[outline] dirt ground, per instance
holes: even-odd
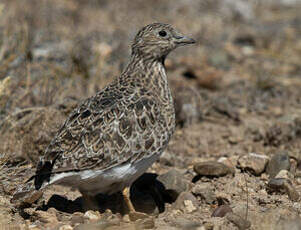
[[[301,183],[301,47],[301,1],[297,0],[178,0],[120,1],[98,0],[0,0],[0,229],[154,229],[195,229],[200,230],[257,229],[290,230],[301,229],[301,207],[300,203]],[[53,186],[46,190],[41,198],[31,204],[16,205],[11,199],[16,187],[29,178],[38,159],[70,112],[82,100],[94,94],[119,75],[127,63],[132,39],[139,28],[153,22],[162,22],[171,24],[180,31],[196,39],[197,45],[176,50],[166,60],[167,72],[175,100],[177,127],[174,135],[162,157],[132,186],[131,195],[135,208],[150,215],[145,219],[136,218],[127,214],[119,194],[98,197],[99,210],[85,210],[80,193],[63,187]]]

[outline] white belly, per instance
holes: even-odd
[[[85,193],[91,195],[95,195],[99,193],[107,194],[111,194],[120,191],[124,188],[131,185],[135,180],[139,177],[157,160],[160,154],[155,154],[147,158],[144,158],[137,162],[133,163],[127,163],[120,166],[117,166],[107,170],[86,170],[78,172],[70,172],[57,174],[51,179],[49,184],[58,184],[62,185],[76,188]]]

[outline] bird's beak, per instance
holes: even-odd
[[[175,43],[178,45],[195,44],[193,43],[197,42],[193,39],[185,36],[175,36]]]

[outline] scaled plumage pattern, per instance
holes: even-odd
[[[94,96],[83,101],[70,115],[49,145],[37,166],[36,173],[25,185],[16,192],[15,197],[22,195],[29,191],[40,190],[51,184],[59,184],[77,188],[82,194],[95,195],[100,192],[110,194],[127,188],[157,159],[167,146],[175,127],[175,115],[173,101],[168,84],[164,66],[164,61],[169,52],[181,45],[194,43],[193,39],[184,36],[167,24],[153,23],[142,28],[136,36],[132,45],[132,55],[129,63],[121,75],[110,84]]]

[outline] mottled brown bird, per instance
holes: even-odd
[[[81,192],[85,199],[100,193],[111,194],[122,190],[130,211],[135,211],[129,199],[129,188],[133,182],[147,170],[158,158],[167,146],[175,127],[175,115],[173,102],[164,66],[164,61],[169,52],[180,46],[195,43],[193,39],[185,37],[169,25],[160,23],[153,23],[142,28],[135,37],[132,47],[132,55],[129,63],[121,75],[110,84],[94,96],[83,101],[70,115],[49,145],[37,166],[36,173],[26,184],[19,188],[14,197],[16,199],[23,197],[31,191],[40,190],[52,184],[58,184],[75,188]]]

